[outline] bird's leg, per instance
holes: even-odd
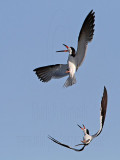
[[[70,73],[69,69],[67,69],[66,73]]]
[[[80,141],[82,142],[82,144],[78,144],[74,146],[84,145],[88,145],[88,142],[91,140],[89,139],[87,140]]]
[[[90,139],[81,141],[83,144],[88,144],[86,143],[90,142]]]
[[[84,140],[80,142],[85,143],[88,141]]]

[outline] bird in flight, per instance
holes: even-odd
[[[104,88],[103,96],[101,101],[100,116],[100,128],[98,132],[96,134],[92,135],[89,134],[89,130],[83,125],[83,126],[82,128],[79,124],[78,126],[83,130],[84,134],[83,140],[81,142],[83,143],[75,145],[76,146],[82,145],[83,147],[79,149],[73,148],[69,146],[58,141],[52,137],[50,136],[48,136],[49,139],[58,144],[67,148],[71,149],[75,151],[80,151],[84,150],[85,147],[89,144],[90,144],[90,142],[100,134],[103,128],[105,120],[107,107],[107,98],[108,100],[107,91],[105,87]]]
[[[69,76],[64,85],[64,87],[72,86],[72,85],[76,83],[75,73],[78,69],[79,67],[82,63],[84,59],[86,54],[87,48],[89,42],[92,41],[94,33],[94,29],[95,23],[94,25],[95,19],[95,12],[92,11],[94,10],[91,10],[84,21],[84,22],[80,31],[78,38],[78,44],[77,51],[72,47],[68,47],[67,45],[63,44],[66,48],[66,50],[56,51],[59,52],[68,52],[69,54],[67,64],[60,64],[50,65],[42,67],[37,68],[33,70],[36,74],[39,80],[43,82],[47,82],[51,80],[52,79],[58,79],[67,76]]]

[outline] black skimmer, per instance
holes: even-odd
[[[36,74],[39,79],[43,82],[47,82],[54,78],[55,79],[61,78],[67,76],[69,76],[64,85],[66,87],[70,86],[76,83],[75,73],[78,69],[79,67],[82,63],[85,57],[88,44],[93,38],[94,33],[94,29],[95,23],[94,25],[95,19],[95,11],[94,13],[92,9],[88,15],[87,15],[86,19],[85,19],[80,32],[79,35],[78,40],[78,44],[77,51],[72,47],[68,47],[67,45],[63,44],[67,49],[68,50],[56,51],[59,52],[69,52],[69,55],[67,64],[60,64],[50,65],[42,67],[37,68],[33,70]]]
[[[104,86],[104,91],[103,96],[101,101],[100,116],[100,128],[98,132],[96,134],[92,135],[89,134],[89,130],[85,128],[84,124],[82,129],[82,127],[78,125],[83,131],[84,133],[83,141],[80,141],[83,143],[75,145],[76,146],[82,145],[84,146],[80,149],[73,148],[69,146],[58,141],[52,137],[50,136],[48,136],[49,139],[58,144],[73,150],[78,151],[82,151],[92,140],[100,134],[103,128],[105,120],[106,113],[107,107],[107,98],[108,100],[107,95],[107,91],[105,87]]]

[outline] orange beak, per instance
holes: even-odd
[[[60,51],[55,51],[58,52],[70,52],[67,50],[62,50]],[[68,50],[69,47],[67,45],[63,44]]]
[[[81,127],[81,126],[77,124],[83,131],[85,129]]]
[[[83,123],[83,128],[86,129],[84,125]]]
[[[68,50],[69,47],[67,45],[63,44]]]
[[[76,124],[84,131],[84,129],[86,129],[84,125],[83,124],[83,129],[80,125]]]

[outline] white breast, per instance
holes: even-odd
[[[71,77],[73,77],[76,71],[76,67],[75,58],[71,56],[69,56],[68,59],[68,63],[70,74]]]
[[[86,140],[84,141],[90,140],[88,143],[92,140],[92,137],[90,135],[86,134],[83,139]]]

